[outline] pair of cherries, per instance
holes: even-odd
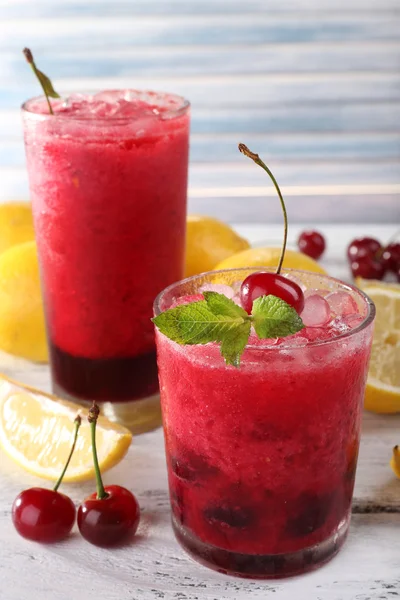
[[[400,280],[400,242],[390,242],[387,246],[383,247],[379,241],[373,238],[367,237],[364,237],[353,240],[350,244],[347,250],[347,255],[350,265],[354,277],[359,276],[366,279],[374,279],[381,280],[387,272],[391,272],[395,274],[399,282]]]
[[[95,545],[104,547],[111,546],[121,543],[136,533],[140,517],[140,508],[134,495],[126,488],[116,485],[111,485],[104,487],[98,463],[95,439],[95,432],[99,409],[94,402],[89,411],[88,420],[91,426],[93,458],[96,477],[97,491],[87,497],[77,510],[77,522],[81,535],[89,542]],[[75,421],[76,425],[74,439],[69,457],[58,481],[53,489],[48,489],[36,487],[25,490],[18,495],[13,504],[12,511],[13,524],[20,535],[30,540],[45,543],[50,543],[60,541],[69,535],[75,522],[76,516],[76,509],[74,503],[69,497],[58,490],[71,459],[75,446],[81,420],[79,415]]]

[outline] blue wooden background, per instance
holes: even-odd
[[[27,98],[38,93],[38,87],[20,52],[25,45],[31,48],[40,67],[53,79],[56,89],[64,93],[83,90],[126,87],[151,88],[180,93],[192,101],[192,134],[189,197],[189,211],[210,214],[235,222],[280,221],[280,207],[264,174],[236,151],[239,140],[261,154],[273,170],[286,195],[290,217],[295,222],[400,222],[400,0],[0,0],[0,201],[28,198],[19,106]]]

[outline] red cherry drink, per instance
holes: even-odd
[[[154,335],[151,320],[153,299],[162,288],[183,276],[187,182],[189,117],[188,102],[178,96],[128,90],[105,92],[94,95],[76,95],[67,99],[51,100],[55,115],[48,114],[47,104],[43,98],[30,100],[23,107],[25,144],[46,315],[54,391],[73,399],[104,402],[103,409],[110,417],[127,422],[136,431],[152,428],[160,421]]]
[[[281,577],[311,570],[329,560],[342,545],[348,530],[359,443],[361,414],[372,335],[374,308],[366,296],[354,288],[328,277],[304,272],[285,272],[305,289],[304,329],[295,335],[280,339],[260,340],[252,333],[238,369],[225,364],[217,344],[180,346],[157,331],[158,362],[173,526],[178,540],[195,559],[222,572],[249,577]],[[239,303],[238,287],[251,270],[247,269],[201,275],[171,286],[160,295],[155,304],[155,314],[177,304],[197,300],[204,286],[226,293]]]

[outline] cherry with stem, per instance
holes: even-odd
[[[67,537],[71,530],[75,521],[76,511],[74,503],[68,496],[58,491],[74,452],[81,423],[81,418],[79,414],[75,419],[75,425],[73,441],[67,460],[62,472],[53,489],[36,487],[27,489],[20,493],[14,501],[12,508],[12,521],[18,533],[23,537],[30,540],[46,543],[57,542]]]
[[[135,535],[140,519],[140,508],[134,495],[124,487],[116,485],[104,486],[102,479],[98,461],[96,442],[96,425],[100,411],[98,406],[94,401],[89,411],[88,420],[90,424],[94,467],[96,479],[96,492],[87,497],[78,508],[77,522],[81,535],[89,542],[95,545],[105,547],[117,545],[125,541],[128,537]]]
[[[252,306],[255,299],[264,295],[273,295],[280,298],[292,306],[300,314],[304,307],[304,295],[300,287],[293,281],[281,275],[281,271],[286,250],[288,230],[288,221],[285,203],[279,186],[274,176],[268,167],[261,159],[258,155],[249,150],[245,144],[240,143],[238,147],[240,152],[252,160],[265,171],[266,171],[273,183],[278,195],[281,205],[284,222],[284,234],[281,252],[277,268],[275,273],[263,272],[254,273],[248,276],[242,283],[240,293],[241,304],[246,311],[251,314]]]

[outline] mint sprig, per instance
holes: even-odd
[[[294,308],[278,297],[270,295],[257,298],[253,304],[252,314],[248,315],[244,309],[222,294],[210,291],[203,293],[205,299],[176,307],[163,312],[152,320],[163,335],[182,345],[205,344],[211,342],[217,342],[221,344],[221,353],[225,360],[226,364],[238,367],[240,363],[240,358],[248,341],[252,323],[259,338],[284,337],[291,335],[303,329],[304,325]]]

